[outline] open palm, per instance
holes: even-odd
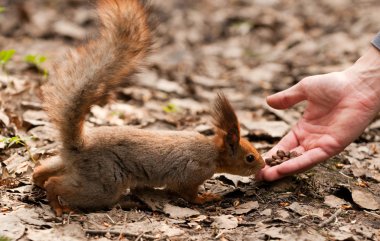
[[[297,123],[285,137],[273,148],[266,154],[270,156],[279,149],[287,151],[295,150],[303,155],[277,166],[264,168],[258,176],[261,179],[269,181],[275,180],[285,176],[304,171],[327,159],[340,152],[363,132],[366,127],[375,116],[379,110],[379,94],[369,86],[360,82],[357,75],[350,69],[345,71],[307,77],[291,88],[268,97],[267,100],[268,104],[275,108],[280,109],[288,108],[299,102],[306,100],[307,106],[303,115]]]

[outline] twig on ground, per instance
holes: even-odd
[[[323,222],[318,225],[318,227],[323,227],[333,221],[336,217],[340,215],[343,210],[342,208],[339,208],[336,212]]]
[[[140,234],[135,240],[136,241],[140,240],[143,235],[144,234]]]
[[[255,222],[241,222],[243,223],[239,223],[238,226],[242,226],[247,227],[255,226],[258,224]]]
[[[71,216],[72,212],[69,212],[67,219],[67,224],[70,224],[71,218]]]
[[[146,239],[151,240],[156,240],[161,238],[163,237],[157,237],[152,235],[140,234],[131,233],[126,231],[120,231],[102,230],[94,230],[84,229],[85,233],[91,235],[104,235],[108,233],[112,235],[122,235],[132,237],[137,237]]]
[[[113,224],[117,223],[107,214],[106,215],[107,217],[111,222]]]
[[[124,238],[123,233],[124,232],[126,228],[127,214],[126,212],[124,215],[123,223],[123,227],[122,231],[119,236],[118,239],[118,240],[122,240]]]
[[[340,171],[339,172],[340,174],[347,178],[352,179],[354,178],[347,175]]]
[[[217,239],[221,237],[224,233],[223,229],[222,231],[219,232],[215,237],[215,239]]]

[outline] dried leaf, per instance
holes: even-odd
[[[217,179],[223,180],[224,177],[226,179],[233,183],[236,188],[239,184],[240,183],[247,184],[252,182],[252,178],[251,177],[241,176],[224,173],[222,174],[215,174],[213,177]]]
[[[242,120],[242,123],[248,130],[256,135],[268,135],[274,138],[280,138],[282,137],[289,131],[290,127],[288,124],[283,121],[259,121],[243,122]]]
[[[4,112],[0,110],[0,125],[1,127],[1,123],[5,126],[9,126],[10,122],[9,118]]]
[[[75,23],[64,20],[60,20],[56,22],[55,22],[53,26],[54,30],[57,34],[75,39],[84,39],[84,38],[86,34],[86,30]]]
[[[165,204],[163,210],[167,215],[168,213],[171,218],[182,219],[194,216],[200,215],[200,213],[199,211],[188,208],[184,208],[176,206],[174,206],[170,204]]]
[[[210,225],[213,227],[219,229],[233,229],[237,227],[238,226],[238,222],[237,218],[231,215],[222,215],[214,217],[213,216],[214,222]]]
[[[354,202],[361,207],[365,209],[373,210],[377,210],[380,208],[380,204],[379,202],[380,198],[375,196],[369,192],[367,191],[355,189],[356,190],[352,190],[352,197]]]
[[[48,124],[47,119],[48,121],[48,118],[46,112],[42,111],[34,110],[28,110],[23,113],[23,120],[33,126],[39,126]]]
[[[354,236],[353,234],[342,231],[330,231],[328,234],[335,240],[339,241],[354,240]]]
[[[271,216],[272,214],[272,209],[268,208],[260,212],[261,215],[266,216]]]
[[[324,203],[330,207],[332,208],[336,208],[340,207],[345,204],[347,204],[348,203],[344,200],[333,195],[327,195],[329,196],[325,196],[325,198],[323,199],[325,199]]]
[[[54,228],[48,229],[43,230],[33,229],[28,230],[27,236],[28,240],[34,241],[38,241],[42,240],[47,241],[53,241],[57,240],[68,241],[83,241],[85,238],[84,232],[83,232],[81,227],[80,224],[67,224],[63,226],[58,226]]]
[[[259,203],[256,201],[251,201],[240,205],[236,207],[234,213],[238,215],[245,214],[246,214],[252,211],[253,210],[257,210],[259,207]]]
[[[24,234],[26,230],[26,228],[24,224],[22,224],[20,219],[16,216],[12,214],[4,214],[0,215],[0,224],[1,222],[0,229],[0,237],[2,236],[7,237],[13,240],[19,240]]]
[[[128,232],[137,234],[151,233],[158,238],[161,237],[166,237],[164,236],[171,237],[180,236],[184,234],[184,231],[178,228],[169,225],[164,221],[158,221],[151,219],[147,219],[147,220],[136,222],[131,223],[127,223],[121,227],[116,226],[110,230],[119,231],[124,231],[126,226],[128,228]]]
[[[321,219],[324,219],[324,215],[323,217],[324,212],[323,209],[318,209],[314,207],[307,205],[297,203],[299,202],[295,202],[293,203],[287,207],[286,208],[295,212],[302,216],[307,215],[315,216]]]

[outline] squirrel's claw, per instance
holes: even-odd
[[[197,196],[193,202],[193,203],[198,204],[203,204],[209,202],[220,201],[222,199],[220,195],[212,193],[206,192],[208,193],[203,193]]]
[[[64,214],[75,213],[69,206],[63,205],[62,205],[57,197],[49,202],[49,203],[52,208],[54,212],[57,217],[61,217]]]
[[[63,209],[61,207],[58,207],[54,208],[55,215],[58,217],[61,217],[63,213]]]
[[[58,199],[58,196],[53,197],[48,193],[47,192],[48,201],[49,199],[49,204],[55,213],[57,217],[61,217],[64,212],[64,208],[60,203]]]

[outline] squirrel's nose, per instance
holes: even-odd
[[[265,167],[266,163],[262,156],[261,155],[258,161],[260,166],[259,170],[260,169],[261,169]]]

